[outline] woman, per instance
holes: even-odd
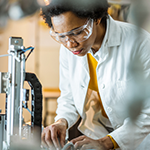
[[[147,73],[150,65],[149,59],[150,53],[149,49],[150,45],[148,41],[150,39],[150,35],[144,31],[142,31],[142,38],[138,39],[136,28],[132,25],[114,21],[107,13],[108,5],[106,0],[96,1],[98,0],[88,1],[88,5],[83,5],[82,3],[58,0],[53,0],[50,5],[43,9],[43,17],[50,28],[50,35],[61,44],[60,55],[60,85],[61,95],[58,99],[57,115],[55,119],[55,123],[45,128],[42,134],[42,141],[44,146],[59,149],[64,146],[67,131],[78,119],[81,115],[82,121],[78,128],[84,135],[71,141],[75,146],[76,149],[95,149],[104,150],[120,148],[123,149],[132,149],[130,144],[131,144],[130,134],[131,130],[129,130],[131,122],[127,113],[126,112],[125,101],[128,99],[127,94],[130,84],[133,79],[133,73],[129,68],[138,57],[144,69],[142,73],[145,79],[149,79],[150,77]],[[150,131],[150,126],[146,127],[150,124],[149,107],[143,107],[142,114],[141,112],[139,122],[134,127],[135,131],[134,142],[134,149],[138,146]]]

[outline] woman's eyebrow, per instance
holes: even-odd
[[[72,31],[76,30],[77,29],[78,29],[84,25],[77,27],[71,30]]]
[[[86,21],[84,24],[71,30],[67,32],[70,32],[80,28],[85,26],[86,25]]]
[[[85,25],[83,25],[78,27],[71,29],[73,30],[68,31],[68,33],[80,28],[83,26]]]
[[[80,26],[80,27],[73,28],[73,29],[67,32],[64,33],[69,33],[75,30],[80,28],[81,27],[83,26]],[[57,31],[54,32],[59,34],[59,32],[55,32]],[[60,32],[60,34],[61,34],[61,33]],[[62,34],[63,34],[63,33],[62,32]]]
[[[73,29],[67,32],[64,32],[64,33],[69,33],[73,31],[78,29],[84,26],[84,25],[82,25],[78,27],[73,28]],[[54,29],[55,33],[60,34],[62,33],[56,32]],[[63,34],[63,33],[62,34]]]

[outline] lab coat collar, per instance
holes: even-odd
[[[81,64],[85,70],[84,71],[88,74],[89,73],[89,69],[88,62],[87,55],[81,57],[77,56]]]
[[[121,30],[117,23],[120,23],[117,21],[115,21],[109,14],[107,22],[109,21],[109,26],[107,26],[108,34],[107,41],[106,39],[107,43],[107,46],[110,47],[116,46],[120,45],[121,41]]]
[[[109,50],[103,47],[105,47],[110,48],[108,47],[119,46],[121,42],[121,30],[117,23],[118,22],[113,19],[112,18],[112,17],[108,15],[107,24],[105,35],[101,46],[99,50],[94,54],[92,51],[92,49],[90,49],[88,53],[91,53],[95,59],[99,62],[101,56],[101,62],[104,61],[107,57],[108,51]]]

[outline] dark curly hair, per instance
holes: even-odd
[[[52,27],[51,18],[51,17],[59,15],[65,12],[70,11],[74,13],[74,14],[80,18],[90,18],[96,20],[100,18],[102,18],[101,23],[105,25],[106,19],[108,15],[107,11],[109,6],[107,2],[107,0],[51,0],[50,5],[46,6],[47,7],[42,8],[42,12],[41,17],[42,15],[44,19],[46,24],[48,24],[49,27]]]

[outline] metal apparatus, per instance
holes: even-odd
[[[0,93],[6,93],[6,97],[5,114],[0,114],[0,150],[9,150],[7,149],[16,150],[21,150],[20,148],[15,145],[22,144],[23,142],[26,148],[30,145],[28,141],[32,142],[30,141],[34,141],[34,148],[31,149],[40,149],[40,144],[41,134],[42,112],[42,87],[35,74],[25,72],[25,62],[33,50],[35,48],[31,47],[30,47],[26,49],[23,45],[23,39],[20,37],[10,37],[9,40],[9,48],[8,53],[9,54],[0,56],[0,57],[9,56],[8,72],[0,72]],[[29,95],[29,91],[28,89],[24,89],[24,83],[26,80],[29,84],[31,88],[31,95],[32,99],[31,106],[31,125],[29,125],[25,124],[23,117],[23,108],[27,109],[30,111],[28,107]],[[25,57],[25,52],[27,51],[30,50],[29,54]]]

